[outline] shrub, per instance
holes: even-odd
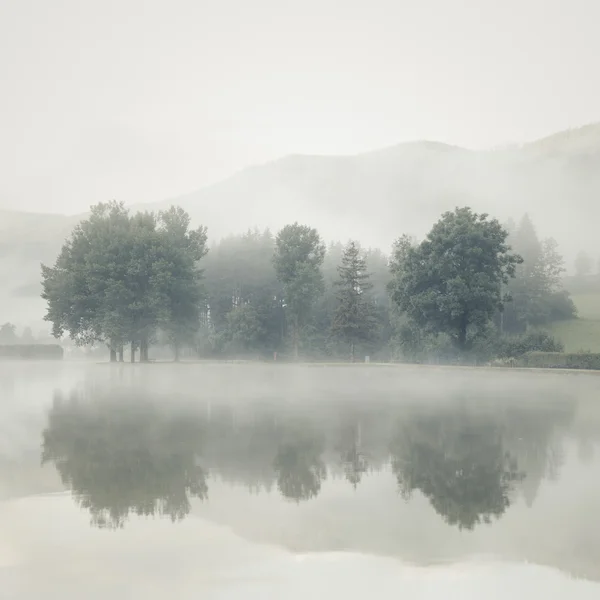
[[[63,347],[57,345],[45,345],[41,344],[19,345],[0,345],[0,358],[35,360],[62,360],[64,353]]]
[[[518,358],[530,352],[557,353],[561,353],[565,350],[563,343],[556,339],[546,332],[542,331],[533,331],[528,333],[517,336],[504,337],[499,341],[497,354],[498,358]]]
[[[554,293],[548,298],[549,322],[572,319],[577,317],[577,308],[570,295],[565,289]]]
[[[575,353],[553,352],[530,352],[523,356],[520,362],[522,366],[534,368],[556,368],[571,369],[600,370],[600,353]]]

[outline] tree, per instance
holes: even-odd
[[[202,284],[203,272],[198,266],[199,262],[208,252],[206,245],[207,239],[206,228],[202,227],[190,231],[190,216],[180,207],[172,207],[167,211],[159,213],[158,222],[158,230],[163,246],[163,258],[160,264],[155,266],[158,270],[153,284],[160,288],[162,310],[158,318],[158,323],[162,330],[166,332],[175,354],[175,361],[179,359],[180,345],[192,343],[194,336],[200,327],[201,310],[204,310],[205,294]]]
[[[0,344],[5,344],[7,345],[16,344],[18,340],[16,333],[16,328],[13,324],[9,323],[4,323],[0,328]]]
[[[273,264],[274,238],[270,231],[250,230],[243,234],[229,236],[213,246],[205,261],[205,283],[207,296],[208,330],[211,342],[210,350],[215,353],[233,351],[256,352],[270,355],[279,348],[283,337],[283,300],[281,286],[277,279]]]
[[[106,342],[111,350],[111,360],[115,360],[117,347],[131,338],[131,323],[125,309],[133,300],[128,284],[128,265],[131,252],[130,218],[123,204],[114,202],[91,207],[91,217],[77,225],[64,245],[53,267],[42,266],[42,297],[48,304],[45,319],[51,322],[53,335],[59,339],[66,331],[79,346],[98,342]]]
[[[298,359],[300,335],[301,330],[308,322],[314,302],[324,289],[321,268],[325,254],[325,247],[316,229],[296,223],[285,226],[276,236],[273,260],[277,277],[283,286],[284,300],[290,319],[291,334],[294,357]]]
[[[336,283],[338,288],[338,305],[334,315],[331,330],[332,334],[350,345],[350,357],[353,363],[355,359],[355,347],[358,342],[365,341],[372,337],[377,324],[374,314],[374,307],[370,292],[373,288],[367,268],[365,259],[361,254],[359,246],[356,242],[351,241],[344,250],[340,266],[338,266],[339,279]]]
[[[589,254],[581,250],[577,255],[575,261],[575,265],[576,275],[580,277],[584,277],[589,275],[592,271],[593,267],[593,263],[592,259]]]
[[[502,288],[515,273],[515,267],[523,260],[510,252],[506,240],[508,234],[496,219],[489,219],[487,214],[476,214],[466,206],[443,214],[422,243],[414,246],[404,242],[397,250],[396,262],[392,269],[393,274],[392,295],[400,310],[425,331],[435,334],[446,333],[460,351],[468,350],[475,339],[485,331],[495,312],[502,309],[505,299],[502,294]]]
[[[526,213],[518,226],[508,240],[513,250],[523,258],[523,262],[516,267],[514,279],[509,282],[507,289],[511,298],[500,320],[501,330],[512,333],[522,332],[530,325],[541,325],[560,318],[569,318],[575,315],[575,308],[567,293],[561,289],[561,278],[564,271],[564,261],[558,250],[557,243],[552,237],[540,241],[530,218]]]
[[[53,323],[53,335],[60,338],[66,331],[79,346],[101,341],[109,345],[112,362],[127,342],[131,343],[131,361],[135,360],[135,349],[140,347],[140,360],[148,361],[148,347],[158,328],[162,327],[173,337],[181,337],[183,329],[193,331],[198,318],[198,307],[202,298],[200,283],[201,273],[196,266],[205,253],[206,232],[204,228],[188,231],[189,218],[183,210],[174,208],[157,216],[147,212],[130,216],[122,203],[113,202],[92,207],[90,218],[81,222],[64,245],[53,268],[42,265],[43,289],[42,297],[49,303],[45,319]]]

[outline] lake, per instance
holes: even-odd
[[[63,599],[254,598],[480,598],[600,598],[600,432],[600,376],[592,374],[421,367],[194,364],[113,365],[21,363],[0,363],[0,596],[3,600],[59,597]]]

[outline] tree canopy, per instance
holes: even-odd
[[[273,260],[277,277],[283,287],[283,295],[290,319],[291,339],[294,356],[298,358],[301,331],[307,324],[316,299],[324,291],[323,276],[321,271],[326,249],[316,229],[295,223],[285,226],[278,234],[275,241],[275,249]]]
[[[251,230],[214,241],[208,251],[207,231],[204,227],[192,228],[187,212],[175,206],[164,212],[130,214],[123,204],[113,202],[94,206],[89,217],[74,229],[53,266],[42,266],[43,297],[47,302],[47,317],[57,338],[67,334],[75,345],[108,345],[112,360],[123,359],[123,347],[130,345],[132,362],[137,351],[146,362],[150,344],[161,359],[164,352],[187,356],[277,359],[354,360],[356,356],[371,356],[375,360],[440,361],[504,359],[509,349],[539,349],[530,329],[575,316],[575,305],[562,285],[563,261],[553,238],[539,239],[530,216],[502,227],[497,220],[464,207],[445,213],[421,242],[405,234],[397,239],[390,256],[377,249],[361,249],[358,242],[324,244],[316,228],[297,223],[286,225],[275,236],[268,230]],[[560,347],[560,341],[545,336],[543,347]],[[514,344],[504,337],[521,335]]]
[[[355,347],[357,342],[367,340],[374,335],[377,323],[374,312],[374,304],[370,293],[373,288],[373,284],[367,271],[366,260],[362,255],[357,242],[351,241],[343,251],[341,263],[338,267],[339,278],[336,283],[338,288],[338,304],[332,322],[332,333],[350,345],[350,356],[353,363],[355,358]]]
[[[174,345],[199,328],[199,314],[203,303],[202,272],[197,265],[206,252],[206,230],[202,227],[191,231],[188,215],[182,209],[174,208],[158,214],[141,213],[131,216],[122,203],[113,202],[92,207],[90,218],[81,222],[64,245],[54,266],[42,266],[43,298],[49,303],[45,319],[52,323],[54,336],[61,337],[66,331],[78,345],[104,341],[111,349],[111,359],[115,359],[117,350],[130,343],[133,351],[139,346],[142,360],[147,360],[148,345],[158,329],[165,330]]]
[[[491,219],[485,214],[477,214],[468,207],[445,213],[421,244],[411,245],[405,238],[396,246],[392,295],[399,307],[418,326],[433,334],[447,334],[458,349],[467,350],[475,338],[483,332],[496,312],[502,309],[505,301],[501,290],[514,275],[516,267],[522,260],[518,255],[511,253],[507,241],[508,233],[496,219]]]

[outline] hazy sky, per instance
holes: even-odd
[[[600,120],[600,34],[600,0],[156,0],[0,0],[0,207],[78,213],[96,201],[117,199],[132,203],[160,200],[210,184],[249,164],[262,162],[290,153],[353,153],[415,139],[432,139],[476,148],[535,138],[566,128]]]

